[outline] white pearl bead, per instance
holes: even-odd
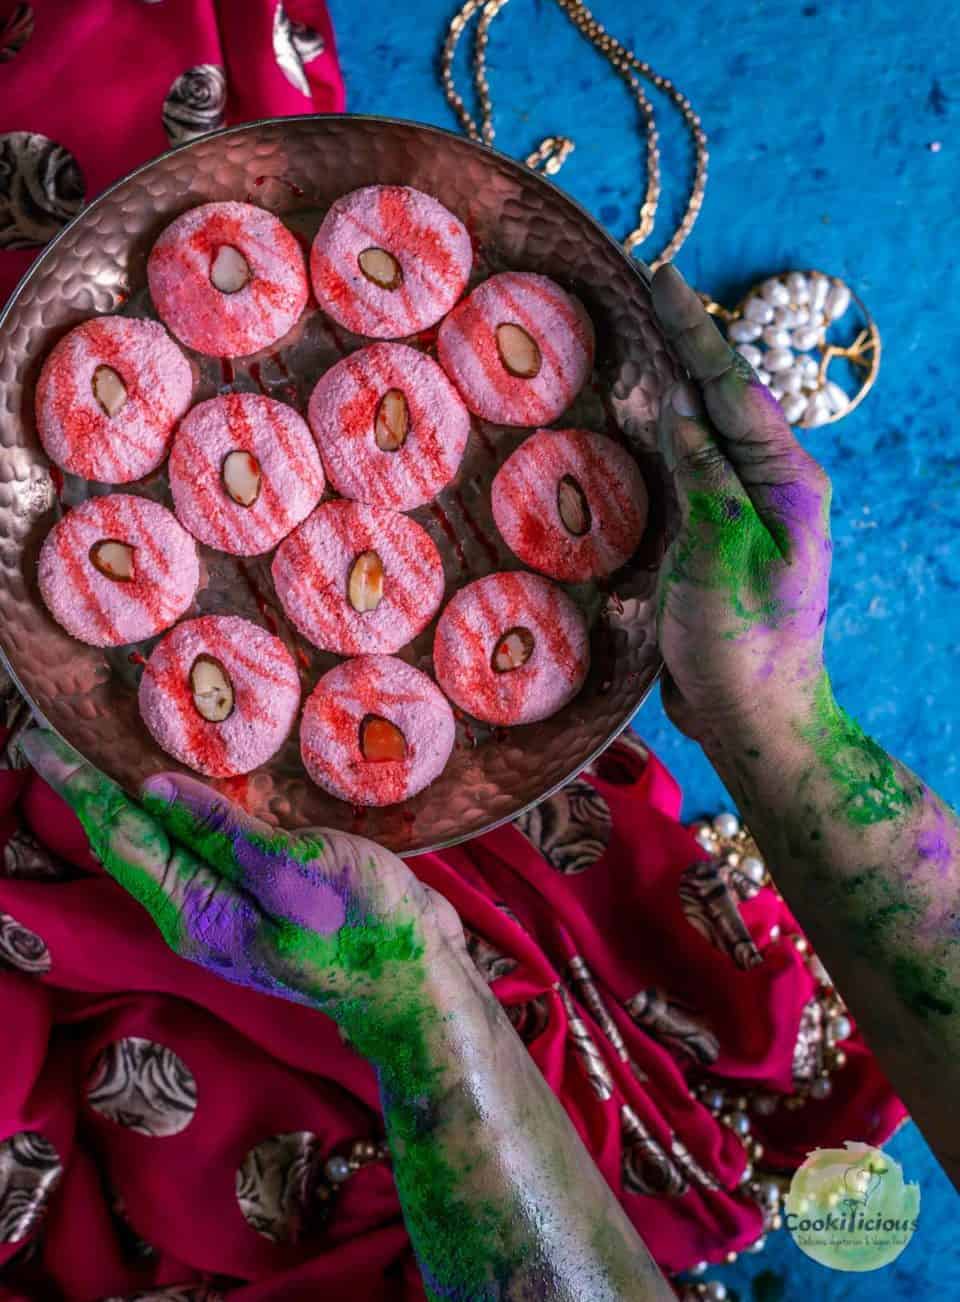
[[[705,1298],[710,1302],[724,1302],[728,1295],[728,1291],[726,1285],[720,1281],[713,1280],[706,1283],[704,1293]]]
[[[764,328],[762,336],[764,343],[771,348],[784,348],[789,347],[791,341],[789,332],[785,329],[776,327],[776,325],[772,324]]]
[[[792,301],[798,304],[809,302],[810,290],[806,276],[799,272],[791,272],[787,277],[786,282]]]
[[[786,285],[778,278],[770,278],[763,283],[761,290],[761,294],[764,299],[776,307],[783,306],[789,303],[790,295]]]
[[[349,1177],[350,1173],[349,1164],[345,1158],[339,1155],[335,1155],[328,1159],[324,1168],[327,1178],[334,1183],[341,1183]]]
[[[716,1089],[709,1090],[702,1096],[704,1105],[711,1111],[719,1111],[723,1106],[725,1102],[725,1096],[721,1090]]]
[[[752,1101],[752,1108],[759,1115],[768,1116],[773,1114],[776,1110],[778,1101],[776,1095],[768,1094],[761,1094],[754,1097]]]
[[[800,393],[799,392],[803,386],[803,375],[799,368],[796,366],[790,370],[779,374],[778,381],[785,393],[790,394]]]
[[[763,354],[762,350],[754,345],[749,343],[743,343],[737,350],[742,357],[754,368],[758,366],[762,360]]]
[[[722,812],[713,819],[713,828],[719,836],[726,838],[732,838],[740,831],[740,824],[738,818],[733,814],[729,812]]]
[[[818,311],[811,311],[806,324],[812,327],[823,328],[828,322],[822,312]]]
[[[776,1181],[772,1180],[767,1180],[762,1182],[759,1188],[759,1196],[765,1203],[774,1205],[779,1203],[781,1195],[780,1187]]]
[[[811,315],[809,307],[802,305],[796,308],[794,312],[795,321],[794,322],[795,326],[803,326],[810,323]]]
[[[794,355],[788,348],[770,349],[765,356],[766,369],[773,374],[791,368],[794,362]]]
[[[794,348],[803,351],[808,351],[816,346],[820,337],[820,331],[817,327],[811,326],[806,326],[794,330],[792,338]]]
[[[715,835],[709,826],[705,826],[698,829],[695,833],[695,838],[700,845],[707,849],[714,848],[716,839]]]
[[[847,395],[840,386],[833,382],[829,381],[824,385],[824,392],[832,413],[838,413],[844,411],[848,406],[850,401]]]
[[[777,401],[780,402],[784,396],[784,389],[778,384],[772,384],[770,387],[770,392]]]
[[[822,390],[818,390],[812,396],[808,402],[802,418],[803,427],[813,428],[825,423],[831,415],[830,407],[825,394]]]
[[[739,866],[741,871],[751,880],[758,883],[762,882],[766,872],[765,865],[762,860],[754,856],[746,856],[742,860]]]
[[[821,273],[816,273],[810,277],[810,305],[812,311],[819,312],[822,308],[830,288],[830,283],[827,277]]]
[[[819,374],[819,363],[817,359],[810,357],[798,358],[798,364],[802,373],[812,378],[817,378]]]
[[[825,1077],[819,1077],[812,1082],[810,1089],[810,1094],[815,1099],[821,1100],[827,1098],[832,1091],[832,1085],[829,1079]]]
[[[768,370],[762,367],[756,367],[756,373],[757,377],[762,384],[769,387],[772,378]]]
[[[727,1118],[727,1123],[734,1132],[742,1137],[748,1135],[751,1129],[751,1122],[749,1117],[743,1112],[738,1111],[730,1114]]]
[[[792,394],[787,397],[783,404],[783,413],[788,423],[793,424],[799,421],[805,410],[808,402],[807,397],[803,394]]]
[[[828,292],[823,306],[825,316],[832,321],[842,316],[848,309],[851,298],[851,293],[848,287],[841,283],[835,283]]]
[[[762,1235],[744,1250],[750,1253],[760,1253],[765,1249],[766,1243],[766,1236]]]
[[[690,1268],[689,1273],[694,1276],[699,1276],[705,1273],[708,1268],[708,1263],[705,1261],[701,1261]]]
[[[770,303],[758,297],[752,297],[747,300],[743,310],[743,317],[748,320],[756,321],[763,325],[770,323],[773,318],[773,308]]]
[[[727,332],[729,339],[736,343],[752,342],[760,338],[763,326],[755,321],[741,319],[731,322],[728,327]]]
[[[830,1021],[830,1030],[835,1041],[840,1041],[848,1039],[852,1033],[852,1024],[850,1019],[845,1015],[840,1015]]]
[[[773,325],[779,328],[791,328],[798,324],[796,318],[797,314],[795,310],[787,305],[782,307],[777,307],[774,312]]]

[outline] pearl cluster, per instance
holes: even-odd
[[[389,1159],[390,1154],[388,1144],[384,1141],[378,1144],[368,1141],[358,1140],[353,1143],[349,1155],[333,1154],[325,1162],[323,1168],[325,1183],[319,1183],[314,1194],[322,1201],[332,1198],[338,1187],[363,1166],[375,1162]]]
[[[849,407],[850,398],[838,384],[827,380],[819,359],[809,353],[826,347],[825,335],[828,327],[846,313],[851,303],[851,291],[843,282],[817,271],[806,273],[796,271],[768,279],[748,297],[739,312],[727,325],[727,336],[780,403],[788,422],[810,428],[822,425]]]
[[[691,828],[697,841],[711,856],[722,859],[727,870],[729,882],[742,899],[752,898],[769,880],[767,869],[748,830],[741,826],[739,819],[731,812],[722,812],[709,821],[700,820],[692,824]]]

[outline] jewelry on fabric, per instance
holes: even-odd
[[[588,42],[628,84],[636,102],[646,140],[646,189],[637,225],[622,241],[629,253],[646,240],[652,232],[661,191],[659,138],[653,106],[642,85],[644,80],[667,96],[679,111],[693,141],[694,169],[687,205],[678,225],[660,253],[649,261],[652,270],[673,258],[687,239],[700,213],[706,187],[708,160],[707,139],[699,118],[688,99],[676,86],[606,31],[581,0],[557,0],[557,4]],[[496,135],[492,119],[492,104],[486,66],[486,53],[491,23],[509,0],[466,0],[451,21],[441,50],[441,77],[447,99],[469,138],[492,147]],[[473,78],[480,110],[478,125],[457,90],[452,68],[458,42],[473,17],[479,13],[473,59]],[[548,137],[525,160],[530,167],[554,176],[575,146],[568,137]]]

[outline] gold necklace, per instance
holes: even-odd
[[[729,311],[702,294],[707,309],[725,323],[727,337],[753,367],[781,405],[789,422],[811,428],[838,421],[859,405],[876,380],[882,346],[878,328],[862,302],[841,280],[816,272],[789,271],[755,286],[736,309]],[[653,229],[661,192],[659,136],[653,105],[645,90],[644,81],[663,93],[679,111],[693,143],[693,173],[686,208],[673,234],[657,256],[648,260],[651,270],[673,259],[688,237],[702,209],[708,172],[707,136],[688,98],[670,81],[608,33],[581,0],[555,0],[576,28],[629,86],[635,99],[646,141],[646,187],[637,225],[622,241],[628,254],[648,239]],[[495,138],[486,56],[491,23],[510,0],[465,0],[450,22],[441,50],[440,69],[445,95],[468,137],[491,147]],[[474,120],[456,86],[453,64],[460,37],[478,14],[472,69],[480,120]],[[554,176],[575,146],[569,137],[549,136],[524,160],[529,167]],[[827,335],[851,306],[858,312],[862,328],[845,348]],[[845,359],[856,382],[852,394],[826,376],[833,359]]]
[[[648,261],[652,270],[673,258],[690,234],[700,212],[706,187],[708,160],[707,137],[688,98],[669,79],[661,75],[605,30],[581,0],[557,0],[558,5],[580,32],[626,82],[634,95],[646,140],[647,184],[637,226],[624,238],[624,247],[630,253],[652,233],[661,192],[659,138],[653,106],[643,87],[644,80],[665,94],[678,109],[693,141],[694,167],[687,205],[678,226],[658,256]],[[466,0],[451,21],[441,51],[441,75],[446,97],[469,137],[490,147],[495,139],[486,57],[490,25],[509,0]],[[459,40],[474,16],[479,13],[473,61],[473,79],[480,108],[480,124],[472,117],[456,87],[452,65]],[[540,167],[548,175],[556,174],[575,146],[569,137],[547,137],[524,161],[533,169]]]

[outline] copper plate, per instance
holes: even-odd
[[[569,589],[592,623],[593,669],[581,695],[556,717],[534,726],[493,730],[459,718],[456,748],[442,777],[413,801],[380,810],[358,810],[325,794],[305,778],[295,734],[269,764],[247,776],[215,784],[255,814],[283,827],[329,826],[360,832],[408,855],[477,835],[516,815],[570,779],[619,733],[650,689],[661,667],[655,639],[655,577],[672,517],[667,479],[656,453],[655,426],[661,394],[677,373],[652,317],[646,275],[583,210],[550,183],[506,157],[443,131],[395,120],[342,116],[312,116],[264,121],[211,135],[163,155],[121,181],[87,207],[36,260],[0,319],[0,643],[9,668],[35,709],[87,758],[133,793],[148,774],[173,766],[138,719],[136,685],[149,644],[106,653],[73,641],[49,616],[37,592],[36,563],[40,543],[63,508],[109,488],[68,477],[60,489],[36,438],[32,396],[41,362],[63,332],[96,313],[154,314],[145,286],[145,258],[163,227],[186,208],[211,200],[246,199],[276,212],[307,241],[330,203],[348,190],[374,183],[408,183],[438,197],[466,223],[476,243],[475,281],[503,269],[533,270],[553,277],[581,297],[597,327],[598,361],[592,382],[559,424],[578,424],[625,438],[641,465],[654,503],[647,535],[633,562],[606,585],[584,584]],[[489,485],[497,468],[526,433],[476,422],[458,479],[432,504],[412,513],[434,537],[444,558],[449,595],[468,580],[517,564],[497,535],[489,510]],[[340,355],[366,342],[332,326],[315,308],[278,349],[228,365],[197,355],[197,401],[229,389],[267,392],[304,410],[313,383]],[[302,665],[304,696],[336,658],[316,652],[287,626],[271,589],[268,560],[243,561],[200,547],[205,575],[191,614],[233,611],[279,631]],[[402,654],[429,671],[433,627]],[[166,479],[161,473],[131,490],[170,503]]]

